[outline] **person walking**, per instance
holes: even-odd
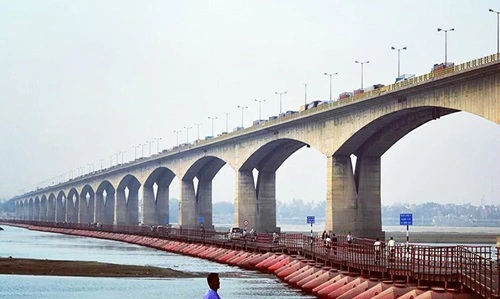
[[[381,242],[380,242],[379,238],[376,238],[376,241],[374,243],[374,247],[375,261],[375,265],[379,265],[380,261],[381,246]]]
[[[389,253],[389,260],[392,261],[394,260],[395,256],[395,249],[396,243],[392,236],[390,239],[387,244],[388,249]]]
[[[209,287],[209,289],[204,296],[203,299],[220,299],[222,298],[218,295],[217,291],[220,287],[220,282],[219,275],[216,273],[211,273],[207,275],[207,280]]]

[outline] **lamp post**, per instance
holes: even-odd
[[[138,159],[137,158],[137,150],[141,145],[140,144],[136,146],[133,146],[134,150],[134,160]]]
[[[445,68],[447,65],[447,35],[448,31],[454,31],[454,28],[446,29],[437,28],[437,32],[444,31],[445,35]]]
[[[326,73],[325,71],[324,75],[328,75],[329,76],[330,90],[330,95],[329,100],[332,101],[332,77],[333,75],[337,75],[338,74],[337,72],[333,73]]]
[[[228,114],[230,114],[226,112],[225,114],[226,116],[226,132],[227,134],[229,130],[228,129]]]
[[[99,159],[100,163],[100,170],[104,169],[103,168],[103,159]]]
[[[282,91],[284,92],[275,92],[275,94],[279,94],[280,98],[280,115],[282,112],[282,95],[287,93],[287,91]]]
[[[172,132],[176,133],[176,145],[178,146],[179,145],[179,141],[178,137],[180,132],[182,131],[180,130],[175,130]]]
[[[141,144],[141,157],[144,157],[144,146],[148,145],[146,144]]]
[[[149,146],[149,156],[151,156],[151,146],[153,142],[154,144],[154,141],[147,141],[147,142]]]
[[[187,139],[186,143],[189,143],[189,130],[193,127],[184,127],[185,130],[186,128]]]
[[[202,125],[202,123],[196,123],[193,125],[197,126],[197,140],[201,139],[200,138],[200,125]]]
[[[116,163],[117,166],[119,163],[118,157],[120,154],[120,152],[118,153],[113,154],[115,155]]]
[[[398,77],[400,77],[400,54],[401,50],[407,50],[407,47],[397,48],[396,49],[393,45],[391,48],[391,50],[397,50],[398,54]]]
[[[93,165],[93,163],[87,163],[87,164],[89,168],[89,173],[93,172],[92,171]]]
[[[214,122],[217,118],[218,120],[218,117],[210,117],[209,115],[208,119],[210,119],[212,123],[211,131],[211,135],[213,138],[214,134]]]
[[[238,105],[237,107],[241,109],[241,114],[242,118],[241,116],[242,121],[241,123],[241,127],[244,128],[244,109],[246,109],[249,107],[247,106],[242,106]]]
[[[154,139],[157,143],[157,153],[161,152],[159,150],[159,142],[163,139],[161,137],[159,138],[154,138]]]
[[[120,152],[122,159],[122,165],[124,161],[124,153],[126,153],[126,151],[120,151]]]
[[[369,63],[369,61],[365,61],[361,62],[356,60],[355,63],[360,64],[361,66],[361,89],[363,89],[363,65]]]
[[[262,102],[264,102],[267,100],[263,99],[265,100],[260,100],[254,99],[254,101],[259,103],[259,123],[260,125],[261,117],[261,106]]]
[[[500,11],[496,11],[492,9],[489,9],[489,12],[492,12],[497,14],[497,54],[499,54],[500,52],[500,45],[499,41],[500,35]]]

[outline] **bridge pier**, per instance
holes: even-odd
[[[58,195],[55,201],[55,221],[58,222],[64,222],[66,219],[65,211],[66,211],[65,207],[63,203],[63,200],[67,200],[63,197],[65,196]]]
[[[169,215],[169,186],[164,184],[158,183],[156,199],[155,198],[153,185],[143,187],[142,214],[142,223],[146,225],[160,225],[165,224],[165,219],[168,219]]]
[[[179,216],[179,224],[183,227],[195,227],[197,221],[196,217],[197,213],[196,198],[194,187],[194,183],[192,179],[191,180],[181,180],[181,198]]]
[[[204,221],[203,226],[206,228],[213,228],[212,211],[212,178],[208,179],[200,179],[198,183],[198,189],[196,194],[197,202],[197,206],[198,216],[203,217]],[[197,222],[198,226],[200,224]]]
[[[244,221],[246,220],[249,222],[248,229],[255,228],[259,233],[259,226],[257,222],[257,195],[255,191],[255,187],[253,174],[251,170],[247,170],[243,171],[238,171],[236,179],[236,195],[234,209],[235,210],[234,225],[240,227],[244,227]]]
[[[327,157],[327,194],[326,217],[326,229],[331,230],[336,233],[346,234],[350,231],[355,237],[384,238],[381,222],[380,171],[380,157],[358,157],[356,163],[356,171],[353,172],[350,156],[344,155]]]
[[[78,216],[75,210],[75,202],[73,198],[67,198],[66,201],[66,217],[65,221],[69,223],[76,222]]]
[[[114,218],[114,224],[117,225],[122,225],[126,224],[126,198],[125,194],[124,189],[120,190],[118,189],[115,195]]]
[[[139,192],[139,188],[130,188],[129,191],[128,197],[126,203],[126,224],[129,225],[137,225],[139,222],[138,206]]]
[[[262,232],[266,232],[270,233],[276,230],[276,175],[275,171],[259,171],[256,188],[257,194],[257,231]]]
[[[47,205],[47,221],[52,222],[53,222],[56,220],[55,217],[55,198],[52,198],[48,200]]]

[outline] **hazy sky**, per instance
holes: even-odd
[[[279,98],[274,91],[288,91],[283,100],[283,110],[296,110],[304,100],[304,83],[308,83],[308,100],[329,98],[329,78],[323,72],[339,72],[333,79],[333,95],[358,88],[360,84],[360,68],[353,60],[369,60],[364,69],[364,85],[379,83],[391,84],[397,74],[397,54],[390,46],[409,48],[401,54],[401,72],[418,74],[428,73],[433,64],[444,61],[444,34],[436,28],[456,28],[448,36],[448,60],[460,63],[496,52],[496,15],[487,11],[491,8],[500,10],[499,1],[371,1],[122,1],[25,1],[13,0],[0,2],[0,198],[7,198],[33,189],[72,171],[75,176],[80,166],[87,172],[91,162],[96,169],[109,166],[110,157],[116,162],[115,152],[125,151],[124,160],[133,160],[136,145],[161,137],[160,148],[172,147],[176,142],[175,130],[182,130],[178,140],[185,143],[187,136],[184,126],[193,127],[189,132],[190,141],[197,137],[196,123],[200,123],[200,136],[211,135],[211,123],[208,117],[219,117],[214,123],[216,133],[225,130],[227,112],[230,131],[241,123],[241,112],[236,105],[250,106],[244,113],[245,127],[258,117],[258,104],[254,99],[262,100],[262,116],[266,118],[279,112]],[[382,158],[382,203],[386,205],[396,202],[418,203],[432,201],[447,203],[500,204],[500,126],[474,115],[459,113],[429,123],[409,134],[389,150]],[[325,199],[326,158],[314,149],[301,149],[286,161],[277,173],[277,199],[284,201],[296,199],[320,201]],[[214,179],[214,201],[231,201],[234,197],[234,171],[226,165]],[[172,183],[171,196],[178,197],[178,179]],[[149,155],[149,146],[144,146],[144,154]]]

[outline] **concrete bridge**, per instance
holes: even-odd
[[[175,176],[180,180],[180,223],[184,228],[198,225],[198,217],[204,217],[205,227],[212,227],[212,180],[226,163],[235,171],[235,225],[242,227],[244,220],[249,220],[249,228],[268,232],[276,229],[276,171],[287,158],[303,146],[315,148],[327,157],[326,229],[341,232],[350,231],[357,236],[383,236],[381,220],[381,156],[402,137],[427,122],[458,111],[465,111],[500,124],[500,55],[491,55],[354,96],[218,137],[173,149],[154,156],[100,171],[62,183],[15,197],[18,219],[82,223],[99,222],[107,224],[138,224],[140,220],[147,225],[163,224],[168,217],[170,185]],[[350,157],[353,153],[358,158],[353,170]],[[142,215],[139,215],[139,198],[142,193]],[[252,176],[255,168],[258,172],[257,180]]]

